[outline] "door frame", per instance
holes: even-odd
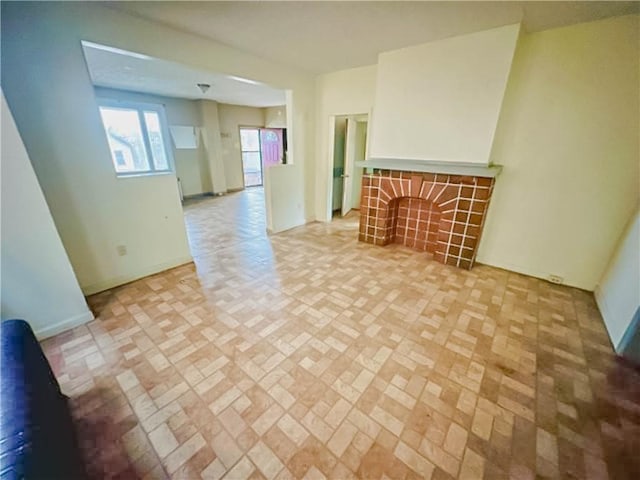
[[[261,174],[261,184],[249,187],[249,188],[256,187],[264,187],[264,171],[262,161],[261,140],[259,130],[264,127],[247,125],[238,125],[238,139],[239,143],[240,163],[242,175],[243,183],[243,190],[247,188],[245,181],[244,172],[244,163],[242,155],[243,152],[242,147],[241,135],[240,133],[242,129],[254,129],[258,130],[258,137],[260,158]]]
[[[329,222],[332,221],[333,181],[334,152],[335,142],[335,130],[336,118],[341,117],[345,117],[350,118],[356,121],[367,121],[367,134],[365,148],[365,159],[368,155],[370,142],[371,122],[371,112],[368,113],[353,113],[335,114],[329,115],[328,122],[328,146],[326,171],[325,176],[327,183],[325,193],[325,204],[326,212],[325,221]],[[352,172],[348,172],[349,176],[349,181],[352,187],[353,177]],[[345,144],[345,158],[347,154]],[[351,165],[351,169],[355,168],[355,165]]]
[[[342,188],[341,215],[344,218],[352,209],[352,196],[353,182],[355,163],[355,145],[357,124],[357,120],[350,116],[346,118],[346,123],[344,155],[344,166],[342,178]]]
[[[244,164],[242,156],[243,152],[240,131],[243,129],[256,129],[259,133],[258,137],[260,149],[259,151],[260,155],[261,175],[261,184],[256,186],[265,187],[265,172],[262,154],[262,130],[282,130],[283,140],[283,156],[282,160],[285,160],[287,152],[284,148],[284,136],[287,129],[284,127],[272,127],[260,126],[238,125],[238,137],[240,149],[240,163],[243,182],[243,190],[247,188],[246,184],[244,182]],[[287,136],[287,145],[289,140]]]

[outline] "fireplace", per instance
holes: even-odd
[[[363,176],[361,196],[359,241],[382,246],[397,243],[433,254],[434,259],[442,263],[468,269],[473,266],[495,179],[495,172],[487,168],[487,176],[395,170],[378,168]],[[368,162],[360,162],[359,166],[370,166]]]

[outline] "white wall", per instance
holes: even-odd
[[[377,71],[377,84],[371,142],[371,157],[470,162],[487,164],[520,28],[519,23],[467,35],[458,36],[380,54]]]
[[[2,118],[0,167],[1,187],[1,224],[2,236],[0,262],[1,268],[0,297],[1,301],[0,316],[4,319],[19,318],[28,321],[38,337],[45,338],[93,319],[93,315],[87,306],[59,236],[12,116],[2,94],[1,120]]]
[[[286,105],[271,107],[264,108],[264,126],[268,128],[286,128],[287,126]]]
[[[303,149],[312,145],[313,137],[309,138],[310,132],[310,119],[314,117],[311,112],[299,108],[297,98],[292,90],[286,90],[286,95],[288,147],[287,165],[275,165],[267,169],[264,173],[264,186],[267,220],[267,228],[269,232],[276,233],[298,226],[308,221],[313,204],[313,195],[315,186],[313,173],[315,164],[305,161],[300,163],[300,159],[310,154]],[[273,213],[279,211],[279,216]],[[292,138],[297,140],[291,143]]]
[[[593,291],[609,259],[624,226],[636,207],[640,193],[640,100],[638,16],[627,16],[523,35],[520,41],[507,91],[491,158],[494,163],[505,165],[497,180],[478,254],[479,262],[543,278],[553,274],[563,277],[566,284]]]
[[[218,43],[89,2],[13,3],[2,2],[2,81],[4,90],[55,222],[81,286],[86,293],[98,291],[190,260],[175,176],[167,175],[117,179],[111,161],[107,143],[100,120],[92,84],[84,60],[80,40],[87,40],[182,63],[190,67],[249,78],[280,88],[292,90],[288,101],[294,108],[292,117],[295,122],[313,117],[314,84],[312,76],[277,63],[264,60]],[[295,164],[296,183],[304,184],[304,172],[313,159],[313,129],[304,121],[294,131],[290,158]],[[294,190],[301,197],[289,199],[290,203],[300,207],[296,219],[304,218],[304,208],[312,209],[313,196],[304,199],[304,190]],[[117,245],[127,245],[129,254],[120,258],[116,251]],[[273,217],[290,213],[275,211]]]
[[[316,81],[316,152],[317,166],[315,174],[315,185],[316,197],[315,219],[322,221],[331,221],[331,209],[330,198],[332,186],[331,178],[333,165],[332,154],[329,150],[330,140],[330,117],[334,115],[364,114],[371,115],[374,103],[376,84],[376,65],[350,69],[319,76]]]
[[[300,203],[292,202],[289,199],[301,198],[302,192],[304,188],[303,184],[297,180],[299,177],[298,166],[291,164],[285,164],[283,165],[273,165],[264,172],[265,198],[265,203],[267,206],[267,228],[270,233],[276,233],[293,228],[301,224],[304,220]],[[270,213],[275,211],[284,212],[276,218]]]
[[[115,89],[99,87],[95,87],[96,96],[107,98],[137,102],[159,104],[163,105],[169,126],[176,125],[201,127],[202,123],[198,102],[186,99],[161,96]],[[203,142],[199,142],[197,149],[176,149],[172,139],[168,139],[171,145],[177,175],[180,179],[183,193],[186,196],[212,192],[211,178]]]
[[[596,299],[612,342],[616,350],[620,353],[620,343],[636,312],[640,307],[640,208],[628,223],[595,291]]]
[[[222,157],[224,164],[227,186],[228,190],[236,190],[244,188],[244,184],[239,129],[241,126],[250,127],[265,127],[265,109],[261,108],[224,104],[220,103],[218,106],[218,111],[220,123],[220,130],[222,142]]]

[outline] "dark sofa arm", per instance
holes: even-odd
[[[0,479],[81,478],[85,476],[69,408],[46,358],[28,323],[22,320],[8,320],[0,323]]]

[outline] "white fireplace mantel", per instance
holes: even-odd
[[[487,165],[465,162],[441,161],[386,158],[369,158],[368,160],[356,162],[356,166],[360,168],[371,169],[379,169],[414,172],[422,172],[442,174],[470,176],[494,178],[498,176],[502,169],[502,165]]]

